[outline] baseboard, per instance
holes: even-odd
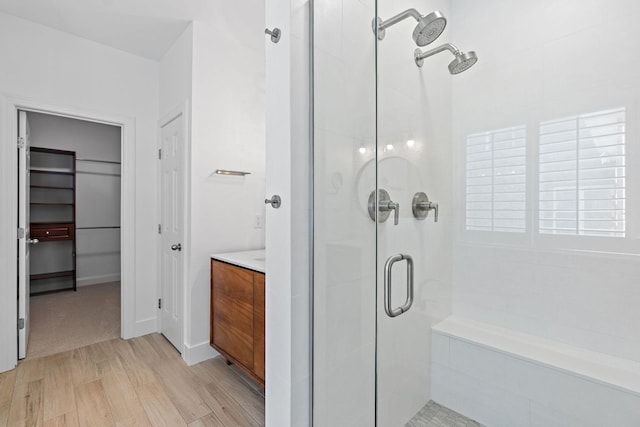
[[[82,277],[77,277],[76,282],[77,286],[81,287],[82,286],[87,286],[105,283],[120,281],[122,276],[118,273],[116,274],[102,275]]]
[[[136,337],[158,332],[157,318],[152,318],[146,319],[144,320],[136,321],[134,329],[133,337]]]
[[[210,359],[219,355],[219,353],[213,349],[210,345],[209,340],[193,346],[186,345],[185,343],[184,350],[182,357],[188,365],[191,366],[204,361]]]

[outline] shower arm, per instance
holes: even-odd
[[[416,61],[421,60],[447,50],[451,52],[455,56],[459,55],[461,52],[456,46],[452,44],[447,43],[442,45],[428,51],[418,54],[416,51],[415,59]]]
[[[423,16],[415,9],[411,8],[392,17],[385,21],[379,21],[378,29],[379,31],[384,30],[409,17],[413,17],[418,23]]]

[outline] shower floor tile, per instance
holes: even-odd
[[[483,425],[441,405],[430,400],[406,425],[406,427],[482,427]]]

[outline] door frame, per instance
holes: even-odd
[[[188,346],[186,342],[190,328],[190,318],[187,314],[190,306],[187,288],[191,255],[190,221],[191,207],[190,182],[191,184],[190,165],[191,148],[190,137],[190,102],[188,99],[172,109],[158,120],[157,135],[157,149],[161,150],[162,142],[161,128],[182,115],[183,157],[183,168],[184,176],[182,189],[183,195],[183,212],[182,259],[183,264],[182,287],[182,339],[177,349],[185,361],[189,361]],[[159,299],[162,295],[162,235],[157,233],[157,293]],[[162,169],[160,164],[157,168],[157,212],[161,212],[162,207],[161,180]],[[157,331],[162,334],[162,323],[161,310],[157,308]]]
[[[97,112],[87,109],[48,104],[31,99],[0,94],[0,128],[5,129],[0,135],[0,196],[4,206],[0,211],[0,284],[0,330],[0,372],[13,369],[17,363],[17,263],[18,250],[16,245],[18,199],[17,188],[17,148],[18,129],[17,124],[18,110],[42,113],[121,127],[121,282],[121,337],[125,339],[133,337],[135,327],[135,185],[129,185],[135,182],[135,118],[113,114]]]

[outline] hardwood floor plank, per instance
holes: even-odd
[[[77,413],[74,409],[74,411],[69,413],[63,414],[51,419],[45,421],[42,427],[79,427]]]
[[[42,379],[25,383],[16,383],[10,411],[9,413],[7,425],[11,427],[32,426],[41,426],[43,420],[42,393],[43,395]]]
[[[11,408],[12,397],[14,392],[16,380],[16,373],[17,369],[13,369],[13,370],[0,374],[0,427],[6,427],[8,422],[10,408]]]
[[[258,422],[239,404],[232,398],[217,384],[213,382],[201,388],[202,397],[215,415],[222,421],[225,426],[230,427],[238,427],[261,426],[263,423]]]
[[[154,381],[135,388],[144,409],[149,419],[154,427],[171,427],[188,426],[165,392],[161,385]]]
[[[212,413],[211,413],[189,424],[189,427],[227,427]]]
[[[99,379],[99,374],[97,370],[95,362],[92,358],[92,355],[88,347],[84,347],[73,350],[72,355],[72,360],[74,368],[72,373],[74,385],[76,386],[95,381],[95,380]]]
[[[112,370],[113,360],[117,358],[117,354],[114,348],[114,342],[121,339],[111,340],[98,343],[88,346],[91,358],[95,366],[95,373],[100,379]]]
[[[145,336],[130,339],[129,341],[135,355],[139,358],[147,362],[151,362],[161,360],[163,359],[163,355],[154,348]]]
[[[118,340],[110,340],[108,341],[100,342],[86,347],[90,352],[93,361],[97,363],[109,360],[112,357],[114,357],[115,353],[113,349],[113,342]]]
[[[193,366],[191,368],[201,381],[205,381],[206,385],[215,381],[222,386],[234,400],[240,404],[255,420],[259,422],[264,420],[265,414],[265,407],[264,398],[242,380],[238,378],[238,374],[232,372],[230,367],[225,364],[223,357],[218,357]]]
[[[162,355],[164,359],[168,360],[181,359],[181,356],[177,349],[161,334],[156,333],[154,334],[149,334],[144,337],[157,352]]]
[[[111,410],[114,420],[118,426],[129,427],[141,427],[152,426],[144,410],[136,392],[127,375],[123,367],[119,369],[113,369],[102,378],[103,385]]]
[[[30,382],[27,387],[28,399],[26,409],[25,425],[30,427],[33,426],[42,426],[43,422],[43,379],[38,379],[40,380]]]
[[[211,410],[199,395],[198,390],[199,382],[197,377],[191,371],[181,359],[175,359],[154,364],[153,368],[165,391],[184,419],[188,423],[192,422],[210,413]]]
[[[136,387],[155,381],[155,376],[151,368],[135,354],[131,346],[128,341],[124,341],[116,349],[118,361],[124,368],[133,386]]]
[[[113,418],[106,394],[101,379],[75,386],[75,396],[77,407],[79,425],[84,426],[98,427],[107,426],[113,426],[114,422]]]
[[[103,426],[132,427],[164,426],[171,427],[187,426],[196,427],[247,427],[264,425],[264,399],[225,364],[221,358],[207,361],[192,367],[187,367],[179,354],[161,334],[153,334],[131,340],[113,340],[41,358],[22,361],[15,370],[0,375],[0,427],[63,427],[99,427]]]
[[[75,398],[72,371],[72,365],[71,354],[55,358],[47,358],[46,368],[46,372],[44,380],[44,420],[52,419],[64,414],[76,411]]]
[[[20,367],[17,375],[16,382],[19,383],[26,383],[44,378],[45,373],[44,370],[45,358],[39,358],[37,359],[23,360],[19,362],[18,367]]]
[[[24,421],[26,413],[26,403],[28,396],[27,387],[29,383],[22,383],[16,382],[13,393],[11,405],[7,419],[7,426],[24,425]]]

